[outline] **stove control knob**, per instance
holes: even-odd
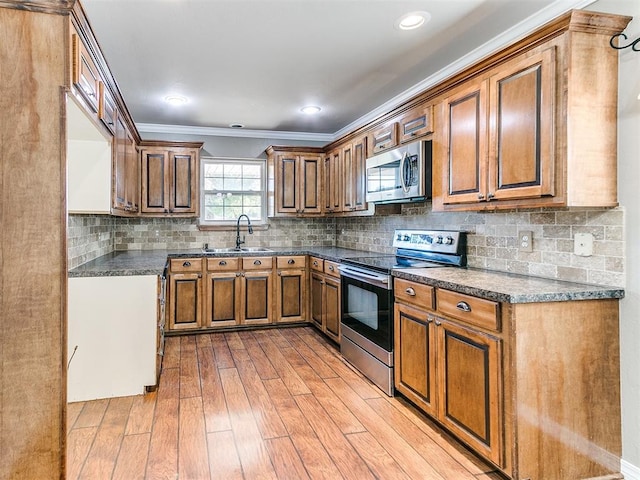
[[[427,235],[425,239],[427,244],[433,244],[433,237],[432,237],[428,235]]]
[[[443,242],[443,238],[440,234],[437,238],[436,243],[438,244],[442,244]]]
[[[404,239],[403,240],[408,242],[409,240],[410,242],[410,236],[408,235],[404,235]]]
[[[454,242],[454,238],[451,236],[447,236],[445,240],[445,244],[448,245],[452,245]]]
[[[396,238],[397,241],[402,241],[402,234],[398,234]]]

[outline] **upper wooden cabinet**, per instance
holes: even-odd
[[[202,143],[141,142],[141,214],[181,216],[193,217],[198,215],[199,207],[199,156]]]
[[[399,127],[399,142],[403,143],[411,141],[434,132],[433,107],[432,103],[426,105],[419,105],[411,109],[400,117],[398,121]]]
[[[477,66],[477,74],[465,72],[460,76],[466,79],[440,97],[435,114],[436,124],[443,126],[434,132],[433,210],[489,210],[506,208],[563,206],[578,207],[612,207],[617,205],[616,124],[617,88],[617,52],[608,45],[611,35],[624,29],[629,18],[582,11],[572,11],[516,45]]]
[[[84,43],[78,34],[72,33],[72,82],[75,87],[87,106],[94,112],[98,113],[99,95],[101,78],[92,56]]]
[[[285,147],[270,146],[267,150],[268,156],[268,179],[270,194],[274,197],[268,202],[269,210],[269,216],[281,216],[318,215],[322,213],[322,190],[321,186],[322,178],[322,149]]]
[[[367,152],[367,137],[363,136],[345,144],[340,147],[343,174],[341,179],[342,193],[342,201],[341,206],[343,213],[367,211],[367,205],[365,200],[366,188],[366,173],[365,164]]]
[[[115,215],[131,215],[139,212],[139,187],[140,183],[139,164],[134,140],[128,128],[121,118],[116,116],[115,121],[115,131],[113,151],[112,182],[112,213]]]
[[[372,131],[368,135],[368,145],[370,149],[369,154],[373,155],[394,147],[398,145],[398,124],[396,120],[388,122]]]
[[[488,78],[467,83],[444,100],[443,142],[446,146],[448,153],[444,163],[447,189],[443,193],[443,203],[447,204],[483,202],[508,199],[539,198],[554,193],[554,177],[553,158],[551,148],[553,144],[553,109],[555,93],[555,51],[551,48],[537,54],[516,59],[502,66],[499,71]]]
[[[324,195],[323,210],[325,214],[331,214],[343,212],[344,204],[343,183],[344,181],[342,163],[343,165],[343,153],[342,148],[338,147],[325,154],[324,158],[323,173],[323,177],[324,181],[323,186]]]

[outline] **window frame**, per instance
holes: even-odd
[[[228,229],[236,226],[236,219],[230,220],[222,220],[214,221],[205,219],[206,212],[205,201],[206,194],[212,191],[205,189],[205,166],[208,164],[229,164],[236,163],[244,165],[259,165],[261,168],[261,189],[259,192],[262,197],[260,216],[260,220],[251,220],[252,225],[257,226],[267,226],[267,170],[266,159],[256,158],[228,157],[220,157],[208,156],[200,158],[200,212],[198,224],[203,229]],[[256,191],[252,191],[246,190],[246,192],[256,193]]]

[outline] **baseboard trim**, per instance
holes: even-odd
[[[621,472],[624,476],[625,480],[640,480],[640,468],[624,460],[621,460]]]

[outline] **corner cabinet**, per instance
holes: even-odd
[[[628,22],[629,18],[584,11],[572,11],[545,27],[543,40],[525,39],[477,68],[478,74],[466,73],[463,80],[436,101],[436,124],[440,126],[434,133],[433,207],[434,211],[545,207],[612,207],[617,205],[616,125],[618,52],[609,46],[611,36],[622,31]]]
[[[316,216],[322,214],[322,149],[271,146],[267,149],[268,159],[268,176],[269,194],[273,197],[268,201],[269,216],[273,217],[300,216]]]
[[[141,161],[141,204],[140,213],[146,216],[170,216],[197,217],[199,212],[199,157],[203,143],[142,142],[140,155]]]

